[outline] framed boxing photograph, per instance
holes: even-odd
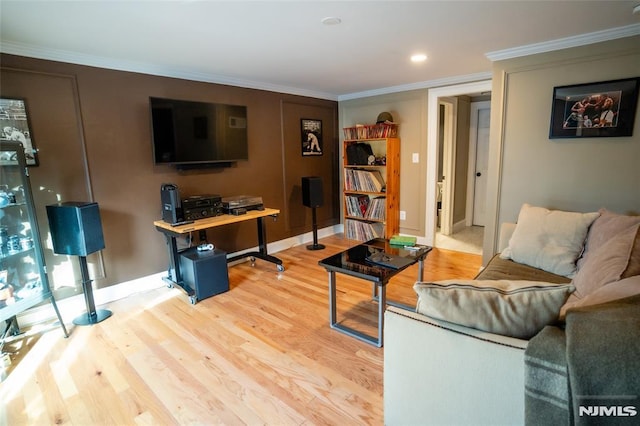
[[[16,141],[21,142],[24,147],[27,166],[38,166],[38,157],[34,142],[27,112],[25,99],[0,98],[0,140]],[[0,158],[0,164],[6,165],[9,164],[18,164],[16,158]]]
[[[627,137],[632,135],[638,100],[638,88],[640,77],[625,79],[555,87],[553,91],[552,108],[549,138]]]
[[[322,121],[315,119],[301,119],[301,140],[302,156],[323,156],[322,124]]]

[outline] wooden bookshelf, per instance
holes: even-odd
[[[371,138],[369,139],[347,139],[343,141],[343,221],[345,229],[345,236],[350,239],[364,241],[376,237],[389,238],[393,235],[399,233],[400,147],[400,140],[396,138]],[[372,155],[365,164],[361,156],[354,158],[353,149],[356,144],[366,144],[370,146]]]

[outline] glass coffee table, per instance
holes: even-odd
[[[399,306],[408,309],[414,309],[412,307],[386,300],[386,286],[390,279],[407,268],[417,263],[419,264],[417,281],[423,280],[423,272],[424,260],[433,247],[418,245],[410,248],[406,247],[390,245],[388,240],[382,239],[374,239],[358,245],[319,261],[319,265],[325,268],[329,274],[329,294],[330,326],[334,329],[378,347],[383,347],[384,312],[387,305]],[[378,302],[378,336],[371,336],[337,322],[336,291],[336,273],[341,273],[372,282],[373,299]],[[393,266],[385,266],[381,264],[387,264]]]

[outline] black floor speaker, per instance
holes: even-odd
[[[82,279],[83,290],[87,311],[74,319],[73,323],[77,325],[92,325],[100,322],[108,318],[113,314],[110,310],[96,309],[93,295],[92,280],[90,279],[86,256],[105,248],[101,219],[98,204],[91,202],[65,202],[46,206],[54,253],[58,254],[78,256]]]
[[[180,256],[180,270],[182,274],[183,283],[195,292],[195,299],[197,301],[225,292],[229,290],[229,285],[226,252],[217,248],[212,250],[198,251],[195,247],[183,251]]]
[[[105,248],[101,219],[98,204],[90,202],[65,202],[46,206],[53,246],[54,253],[68,255],[85,256]]]
[[[322,178],[315,176],[310,176],[308,177],[302,177],[302,191],[303,205],[312,209],[313,239],[313,244],[307,246],[307,250],[320,250],[326,247],[322,244],[318,244],[317,227],[316,208],[323,206],[323,193]]]
[[[319,207],[323,206],[323,191],[322,178],[315,176],[311,176],[307,177],[302,177],[302,191],[303,205],[310,208]]]

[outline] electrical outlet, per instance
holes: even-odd
[[[406,211],[400,211],[399,214],[400,216],[400,220],[406,220]]]
[[[415,163],[419,163],[419,153],[413,153],[412,156],[412,162]]]

